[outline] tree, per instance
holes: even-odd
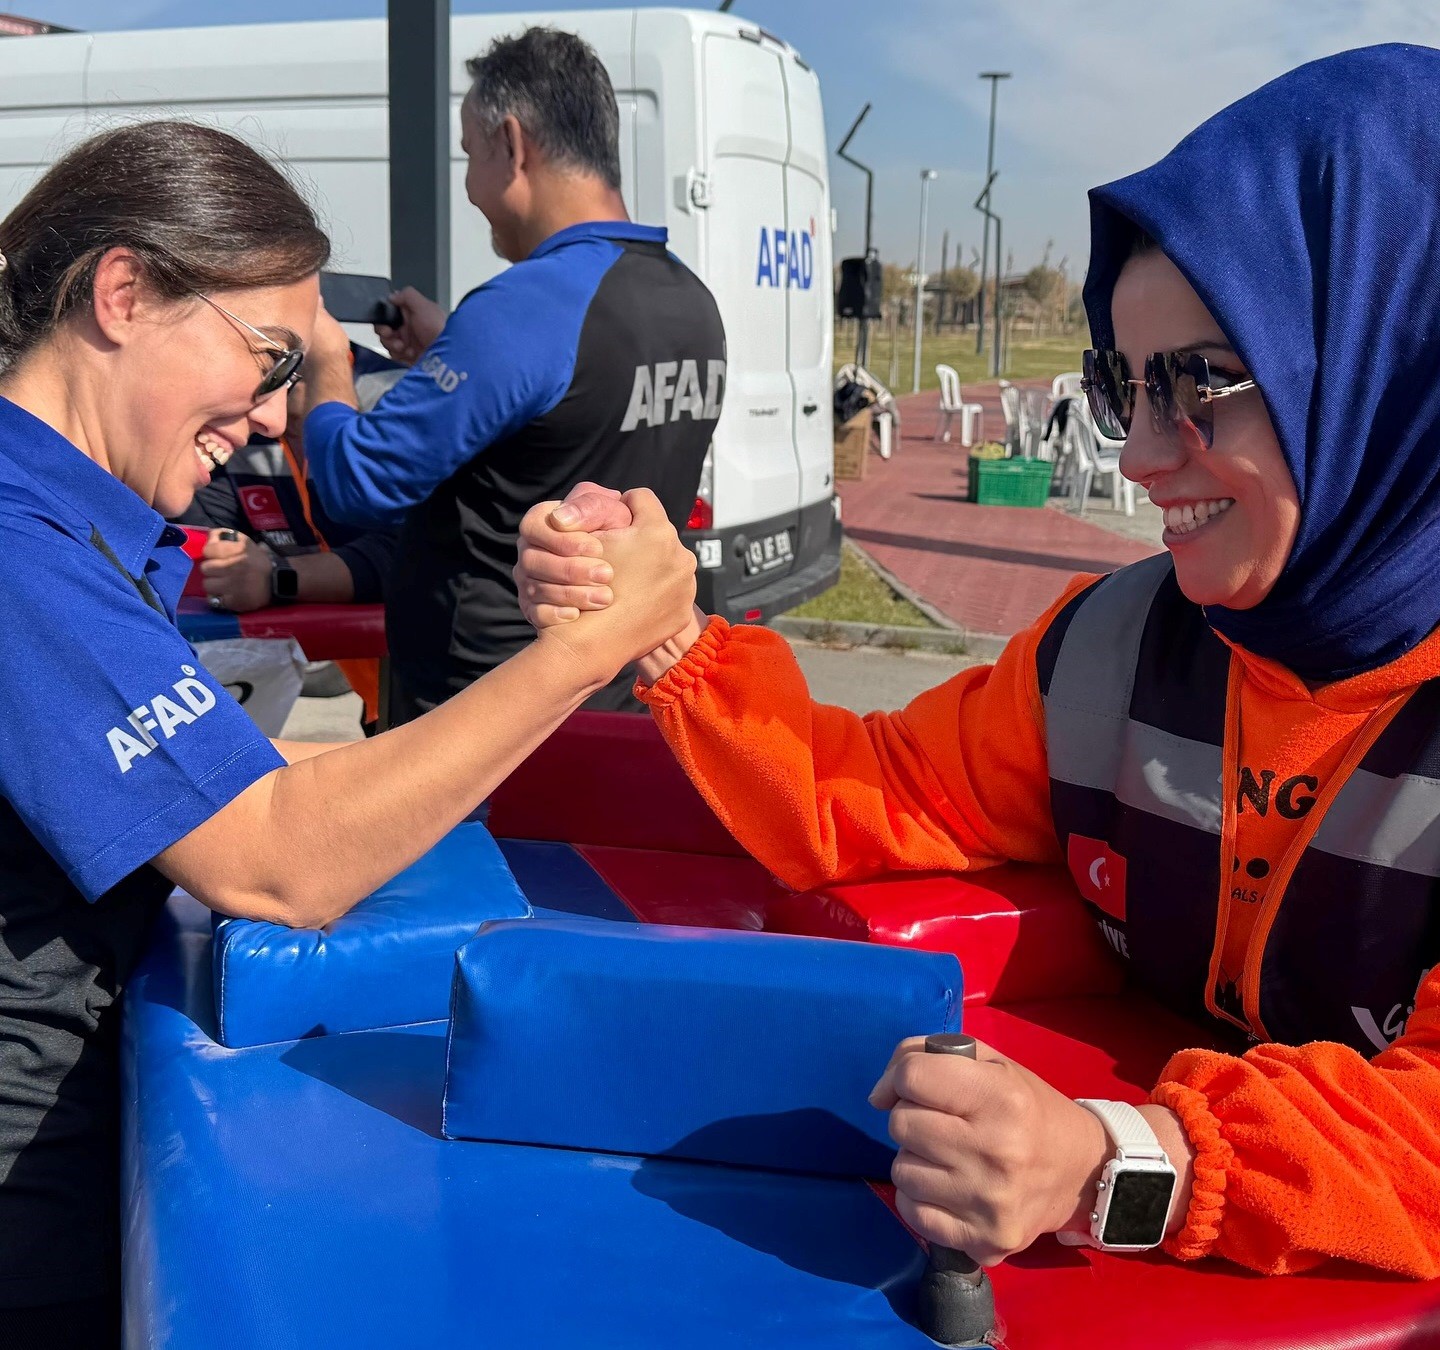
[[[961,304],[974,298],[979,292],[979,273],[971,267],[957,266],[948,270],[944,277],[944,282],[954,299]]]
[[[903,267],[897,264],[885,263],[882,268],[883,276],[883,298],[885,302],[912,295],[914,290],[914,267]]]
[[[1057,307],[1064,297],[1065,287],[1065,275],[1061,270],[1042,262],[1027,272],[1023,284],[1026,293],[1043,313]]]

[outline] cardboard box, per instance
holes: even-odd
[[[836,428],[834,448],[834,477],[838,480],[859,480],[864,478],[867,466],[872,424],[872,410],[867,407]]]

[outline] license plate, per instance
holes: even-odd
[[[745,558],[745,570],[747,575],[751,576],[789,564],[794,559],[790,531],[785,530],[756,538],[748,543]]]

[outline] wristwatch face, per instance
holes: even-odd
[[[272,574],[272,593],[276,599],[285,600],[295,600],[298,595],[298,574],[294,568],[284,565],[280,565],[275,568]]]
[[[1163,1239],[1175,1180],[1174,1174],[1167,1171],[1141,1171],[1119,1170],[1112,1177],[1110,1202],[1101,1239],[1106,1246],[1131,1247],[1158,1245]]]

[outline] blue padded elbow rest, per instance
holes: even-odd
[[[479,823],[457,827],[420,859],[324,930],[293,929],[277,924],[230,918],[217,923],[212,954],[218,1040],[227,1047],[238,1048],[294,1040],[317,1034],[386,1028],[447,1017],[456,951],[489,919],[526,919],[532,911],[488,830]]]
[[[489,923],[457,955],[442,1129],[446,1136],[700,1160],[821,1174],[885,1177],[894,1154],[884,1113],[869,1106],[867,1096],[901,1038],[959,1028],[962,1000],[961,967],[952,955],[817,938],[585,920],[539,919]]]

